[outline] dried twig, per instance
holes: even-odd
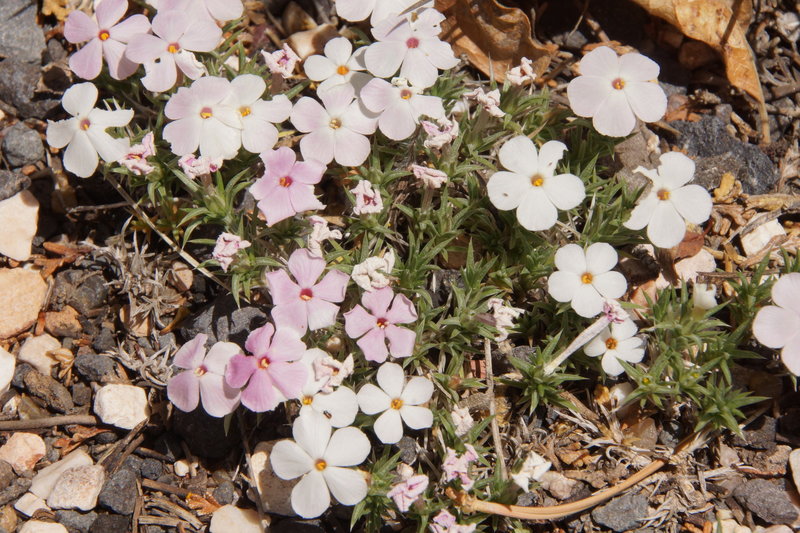
[[[497,420],[494,390],[494,380],[493,376],[491,348],[489,340],[485,338],[484,343],[484,350],[486,365],[487,394],[489,397],[489,414],[491,418],[490,426],[495,449],[496,459],[496,463],[499,468],[502,479],[507,480],[508,476],[505,460],[502,441]]]
[[[87,426],[100,424],[100,422],[94,415],[65,415],[63,416],[57,416],[25,420],[20,420],[0,421],[0,431],[9,431],[46,428],[55,426],[72,425],[80,425]]]

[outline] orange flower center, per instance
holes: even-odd
[[[204,119],[212,118],[213,114],[212,109],[209,107],[203,107],[200,112],[200,117]]]
[[[333,118],[329,123],[330,128],[335,129],[339,129],[342,125],[341,120],[337,118]]]
[[[581,276],[581,282],[584,284],[588,284],[592,283],[593,279],[593,277],[591,273],[587,272]]]
[[[337,69],[337,74],[344,76],[344,75],[348,74],[350,69],[348,67],[344,65],[340,65]]]
[[[609,337],[605,342],[605,344],[608,350],[612,350],[616,349],[618,345],[618,341],[614,338],[613,337]]]
[[[530,178],[530,181],[532,185],[536,187],[540,187],[544,184],[544,179],[540,174],[536,174]]]
[[[91,125],[91,123],[88,119],[84,119],[80,121],[80,128],[85,131],[89,129]]]
[[[408,89],[401,89],[400,94],[401,98],[405,100],[409,100],[413,95],[412,91]]]
[[[98,37],[101,41],[105,41],[109,39],[110,37],[110,33],[106,30],[101,30],[98,35]]]
[[[313,401],[313,397],[311,396],[304,396],[301,401],[303,405],[311,405]]]
[[[300,299],[304,301],[308,301],[312,299],[313,295],[311,289],[305,288],[300,291]]]
[[[239,111],[241,116],[244,117],[249,116],[251,113],[251,108],[246,106],[242,106]]]
[[[206,367],[201,365],[202,366],[197,367],[194,372],[199,378],[207,373],[207,369]]]
[[[657,196],[659,200],[665,201],[669,199],[670,197],[670,191],[666,189],[661,189],[657,192]]]
[[[617,78],[612,81],[612,87],[617,90],[622,90],[625,86],[625,82],[622,78]]]
[[[315,462],[315,466],[316,470],[321,471],[325,470],[327,468],[327,464],[325,460],[323,459],[319,459]]]
[[[402,408],[403,406],[403,400],[399,398],[396,398],[391,401],[390,406],[393,409],[398,410]]]
[[[287,187],[291,186],[293,182],[292,178],[288,176],[284,176],[279,179],[279,185],[283,187]]]
[[[170,43],[167,48],[167,52],[174,54],[180,51],[180,45],[176,42],[172,43]]]
[[[267,369],[270,366],[271,362],[269,358],[265,356],[265,357],[260,358],[259,362],[258,363],[259,368],[263,369]]]

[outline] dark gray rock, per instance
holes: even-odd
[[[646,518],[648,513],[647,498],[645,495],[640,493],[634,494],[629,493],[613,499],[605,505],[594,510],[591,514],[592,518],[596,523],[609,528],[616,532],[623,532],[637,527],[640,521]]]
[[[681,133],[674,141],[677,147],[687,152],[694,160],[696,165],[695,182],[710,190],[717,187],[723,174],[729,172],[741,181],[745,194],[763,194],[771,191],[777,182],[779,177],[775,166],[766,154],[754,145],[741,142],[729,134],[724,120],[718,116],[709,115],[696,122],[674,121],[669,124]]]
[[[7,462],[3,460],[0,460],[0,491],[6,489],[17,477],[14,472],[12,466]]]
[[[31,481],[30,479],[18,477],[6,488],[0,491],[0,506],[5,505],[10,502],[16,500],[24,494],[31,486]]]
[[[212,494],[215,500],[219,503],[223,505],[231,504],[235,502],[237,498],[237,495],[235,487],[233,483],[229,481],[225,481],[215,488]]]
[[[47,41],[46,46],[46,50],[45,63],[57,62],[67,58],[68,53],[57,37]]]
[[[124,461],[121,468],[130,470],[136,474],[137,476],[141,476],[141,471],[144,461],[142,458],[135,455],[130,455]]]
[[[21,122],[19,122],[6,131],[2,145],[3,153],[10,166],[16,168],[43,160],[45,155],[44,146],[38,133]]]
[[[65,413],[73,409],[74,405],[71,394],[67,388],[58,381],[35,370],[33,368],[25,374],[23,379],[24,387],[34,396],[42,400],[52,409],[60,413]]]
[[[289,519],[283,520],[274,525],[270,525],[270,533],[323,533],[327,530],[322,525],[321,520],[307,520],[293,519]]]
[[[408,436],[404,436],[395,445],[400,453],[400,460],[406,464],[413,465],[416,461],[418,453],[416,441],[412,438]]]
[[[88,353],[77,356],[74,361],[74,367],[77,373],[88,382],[97,382],[104,383],[112,380],[116,378],[115,363],[110,357],[99,354]]]
[[[749,425],[747,430],[743,430],[743,436],[734,436],[732,443],[734,446],[745,447],[761,450],[771,450],[775,448],[776,444],[777,419],[764,415]]]
[[[84,278],[75,291],[70,294],[67,300],[67,304],[71,306],[85,316],[91,316],[92,312],[105,305],[108,297],[108,288],[104,279],[99,272]]]
[[[116,346],[116,341],[113,330],[104,327],[97,336],[96,335],[92,342],[92,348],[98,352],[103,352],[114,349]]]
[[[44,35],[36,20],[37,4],[36,0],[3,0],[0,4],[0,56],[16,59],[30,63],[40,64],[45,46]]]
[[[30,63],[16,59],[6,59],[0,63],[0,99],[14,106],[21,116],[38,118],[43,119],[50,111],[59,106],[60,101],[56,99],[43,97],[34,93],[41,76],[41,67],[36,63]],[[1,7],[6,2],[0,2]]]
[[[100,514],[94,522],[89,530],[89,533],[122,533],[130,530],[131,517],[109,514]]]
[[[89,404],[91,401],[91,390],[88,385],[80,382],[74,383],[71,388],[72,390],[72,398],[75,405],[81,406]]]
[[[4,200],[13,196],[19,192],[26,189],[30,186],[30,179],[20,173],[6,170],[0,170],[0,201]]]
[[[122,468],[107,480],[99,496],[98,501],[100,505],[119,514],[125,515],[129,515],[133,513],[137,496],[137,477],[134,472],[126,468]]]
[[[232,421],[229,433],[226,436],[223,419],[211,417],[200,407],[187,414],[176,410],[173,415],[173,429],[186,443],[193,454],[205,458],[221,458],[227,455],[239,441],[238,425],[235,417]]]
[[[163,467],[162,463],[158,460],[153,458],[144,458],[141,468],[141,473],[142,477],[149,479],[154,480],[158,479],[163,473]]]
[[[201,333],[207,334],[209,344],[219,341],[228,341],[243,345],[249,332],[261,326],[267,321],[267,314],[260,309],[253,306],[238,308],[232,296],[225,296],[216,299],[213,303],[205,307],[195,316],[187,320],[186,324],[180,330],[184,339],[189,340]]]
[[[97,513],[93,512],[83,513],[71,510],[59,510],[55,512],[56,522],[57,522],[65,526],[71,533],[75,532],[80,533],[88,533],[92,525],[98,517]]]
[[[769,524],[792,524],[798,517],[798,513],[791,501],[787,492],[780,487],[764,479],[752,479],[737,487],[733,494],[738,502]]]

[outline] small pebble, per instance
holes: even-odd
[[[0,449],[0,459],[9,463],[18,474],[32,470],[36,464],[46,454],[46,447],[42,438],[35,434],[20,432],[15,432],[9,439]]]
[[[18,360],[29,364],[44,375],[51,375],[52,369],[57,363],[55,359],[48,353],[61,347],[61,343],[56,339],[47,333],[34,337],[30,337],[24,342],[18,354]]]
[[[94,464],[91,458],[83,449],[79,449],[72,452],[59,461],[48,466],[38,471],[31,484],[30,491],[41,498],[45,499],[49,496],[55,485],[58,479],[65,470],[80,466]]]
[[[138,494],[137,485],[137,477],[135,473],[130,470],[123,468],[115,473],[106,483],[99,495],[99,503],[104,507],[122,515],[129,515],[133,513]]]
[[[32,516],[37,511],[41,509],[49,511],[50,509],[43,499],[30,492],[28,492],[23,495],[15,502],[14,507],[17,511],[28,517]]]
[[[45,522],[36,520],[32,520],[25,523],[19,531],[19,533],[69,533],[67,529],[63,525],[52,522]]]
[[[258,513],[255,510],[238,508],[232,505],[226,505],[216,510],[212,515],[209,530],[210,533],[228,533],[232,532],[243,533],[261,533],[262,530],[260,525]]]
[[[125,429],[132,429],[149,417],[150,411],[144,388],[121,384],[113,384],[102,387],[95,396],[94,410],[104,423]]]
[[[94,509],[105,479],[105,471],[102,466],[94,465],[85,465],[65,470],[61,475],[47,499],[47,503],[51,508],[60,509],[77,509],[88,511]]]

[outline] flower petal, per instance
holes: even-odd
[[[315,298],[319,298],[326,301],[333,302],[340,302],[344,299],[346,287],[351,276],[337,270],[329,270],[320,282],[313,287],[313,293]]]
[[[596,115],[608,97],[614,89],[611,84],[610,80],[604,77],[590,76],[584,75],[571,80],[567,88],[567,94],[570,107],[577,116],[584,117],[592,117]]]
[[[606,327],[595,337],[585,345],[584,344],[583,350],[586,355],[590,357],[596,357],[604,354],[607,350],[606,340],[611,337],[610,329]]]
[[[291,497],[291,501],[292,509],[300,516],[304,518],[315,518],[321,515],[327,510],[330,505],[330,493],[322,473],[316,470],[310,470],[292,490]]]
[[[376,318],[370,314],[360,305],[356,305],[354,308],[344,314],[345,322],[345,331],[350,338],[357,339],[376,326]]]
[[[199,378],[199,383],[203,408],[209,415],[219,418],[223,417],[233,412],[239,403],[240,390],[229,386],[225,381],[222,375],[208,373]]]
[[[317,459],[323,457],[331,437],[331,425],[325,416],[319,413],[312,411],[308,411],[302,416],[298,416],[293,423],[293,435],[294,439],[301,448],[307,452],[312,459]]]
[[[398,71],[405,58],[408,49],[404,42],[380,41],[372,44],[368,47],[364,55],[364,59],[366,67],[372,74],[378,78],[389,78]]]
[[[681,216],[690,222],[698,225],[704,223],[710,216],[712,208],[712,201],[710,195],[704,187],[694,184],[690,184],[671,191],[670,196],[671,203]]]
[[[250,378],[256,369],[256,358],[239,353],[233,356],[229,362],[227,367],[225,376],[228,384],[235,388],[242,388]]]
[[[64,92],[61,103],[63,108],[71,115],[78,117],[86,117],[95,105],[98,95],[98,91],[95,85],[89,82],[74,85]]]
[[[598,275],[612,269],[618,263],[618,255],[615,249],[608,243],[599,242],[591,245],[587,248],[585,253],[587,269],[588,272],[594,275]]]
[[[401,418],[409,428],[418,430],[420,429],[431,428],[433,421],[433,415],[430,409],[412,405],[404,405],[400,410]]]
[[[531,186],[529,178],[518,173],[503,171],[499,171],[494,173],[489,179],[487,186],[487,190],[491,203],[498,209],[504,211],[515,209],[519,206],[522,198],[524,194]]]
[[[374,327],[358,340],[357,344],[362,350],[367,360],[381,363],[385,361],[389,353],[386,342],[385,330]]]
[[[365,293],[362,297],[362,302],[367,309],[377,318],[386,318],[388,313],[389,307],[395,294],[390,287],[383,287],[383,288]]]
[[[659,201],[654,210],[647,229],[647,235],[654,246],[661,248],[670,248],[680,243],[684,236],[686,231],[685,221],[676,210],[671,202],[663,201]]]
[[[103,2],[97,5],[95,9],[95,14],[99,27],[107,29],[115,25],[125,14],[128,8],[128,4],[127,0],[103,0]]]
[[[548,141],[540,147],[538,157],[538,172],[547,177],[552,176],[559,161],[563,158],[563,154],[567,149],[566,145],[559,141]]]
[[[796,335],[786,344],[781,353],[781,359],[789,371],[795,375],[800,377],[800,335]]]
[[[660,201],[655,193],[650,193],[632,210],[630,218],[622,224],[626,227],[633,230],[639,230],[647,226],[651,219],[655,208]]]
[[[645,122],[655,122],[661,119],[665,114],[667,107],[667,98],[665,92],[657,83],[651,82],[639,82],[634,81],[627,82],[623,91],[634,114],[640,119]]]
[[[370,143],[366,136],[346,128],[342,127],[334,132],[335,143],[334,148],[334,158],[339,165],[346,166],[359,166],[366,160],[371,150]]]
[[[415,116],[409,102],[404,100],[398,101],[395,100],[387,107],[382,112],[378,120],[378,126],[381,132],[389,138],[393,140],[402,140],[406,139],[412,135],[416,129],[417,123]]]
[[[624,91],[612,90],[593,116],[593,125],[598,132],[604,135],[615,137],[621,137],[626,136],[632,132],[636,124],[636,119]]]
[[[609,298],[613,299],[621,297],[627,289],[627,282],[625,278],[621,273],[614,271],[610,271],[601,274],[595,275],[591,285],[605,298]]]
[[[542,188],[551,202],[560,210],[567,210],[575,208],[582,202],[585,197],[585,188],[581,179],[575,175],[569,174],[562,174],[551,177],[545,179]]]
[[[695,164],[693,160],[681,152],[674,151],[662,154],[659,159],[658,175],[662,182],[660,186],[664,186],[670,191],[682,186],[689,182],[693,178],[695,171]]]
[[[565,245],[557,250],[554,260],[556,268],[562,271],[575,273],[581,275],[587,271],[587,263],[586,252],[578,245],[573,243]]]
[[[621,56],[618,61],[619,75],[627,81],[628,80],[643,82],[656,79],[659,75],[660,69],[659,65],[651,59],[639,53],[628,53]]]
[[[800,273],[793,272],[793,273],[784,274],[773,286],[771,293],[772,299],[775,304],[792,311],[800,317]]]
[[[317,280],[324,270],[326,265],[325,260],[314,256],[306,249],[297,249],[290,257],[288,261],[288,268],[296,280],[301,288],[310,288],[314,286]]]
[[[777,306],[766,306],[759,310],[753,323],[753,333],[756,339],[762,344],[770,348],[781,348],[787,345],[798,333],[800,329],[800,316],[794,312]]]
[[[602,46],[591,51],[584,56],[581,61],[579,67],[581,75],[586,76],[596,76],[607,77],[612,80],[619,75],[619,58],[616,53],[610,47]]]
[[[67,41],[71,43],[81,43],[98,37],[99,28],[96,22],[85,13],[79,10],[74,10],[68,16],[64,24],[63,34]]]
[[[525,136],[521,135],[513,138],[505,142],[498,152],[498,158],[505,169],[509,170],[528,178],[537,173],[539,166],[538,152],[532,140]]]
[[[364,499],[367,495],[368,487],[363,474],[356,470],[347,468],[333,467],[330,466],[324,470],[322,474],[330,491],[339,503],[350,506],[356,504]],[[347,429],[356,429],[354,428],[344,428]]]
[[[64,168],[80,177],[88,177],[92,175],[96,169],[98,164],[98,157],[97,153],[85,132],[78,130],[75,134],[64,152],[63,160]]]
[[[169,380],[167,384],[167,395],[170,401],[180,410],[186,412],[192,412],[197,406],[199,401],[200,389],[198,378],[193,371],[185,371],[176,375]]]
[[[70,69],[78,76],[84,79],[91,80],[96,78],[100,73],[102,69],[102,42],[98,39],[92,39],[85,45],[71,56],[69,60]]]
[[[62,148],[68,144],[78,130],[78,120],[74,118],[54,122],[49,120],[46,132],[46,140],[49,145],[54,148]]]
[[[312,55],[306,59],[303,65],[305,72],[309,79],[316,81],[320,81],[325,80],[337,73],[337,65],[329,58],[322,55]]]
[[[390,324],[385,329],[385,336],[388,341],[390,354],[395,358],[402,358],[412,356],[416,339],[416,333],[408,328],[395,326]]]
[[[363,386],[359,391],[357,395],[357,399],[362,412],[368,415],[373,415],[377,413],[385,411],[390,408],[391,398],[385,392],[375,385],[368,383]]]
[[[339,306],[321,299],[315,299],[307,303],[308,315],[308,328],[313,331],[334,325],[339,311]]]
[[[333,130],[327,127],[306,134],[300,141],[300,148],[304,159],[314,161],[326,165],[334,159],[336,140]]]
[[[430,380],[419,376],[415,376],[410,379],[406,385],[400,397],[403,401],[405,405],[419,405],[428,401],[431,399],[434,389],[433,384]]]
[[[369,454],[371,447],[368,437],[361,430],[354,427],[346,427],[335,431],[332,436],[323,457],[330,466],[336,466],[340,467],[355,466],[364,462]]]
[[[200,333],[192,340],[182,345],[180,349],[176,352],[172,363],[179,368],[193,370],[201,365],[206,353],[205,345],[209,336],[205,334]]]
[[[309,97],[302,97],[294,106],[291,113],[290,118],[291,123],[301,132],[307,133],[315,130],[327,125],[330,120],[329,115],[319,102]]]
[[[557,302],[568,302],[572,300],[581,284],[580,276],[571,272],[557,271],[552,273],[548,279],[548,292]]]
[[[384,363],[378,370],[376,377],[378,384],[391,399],[400,398],[405,384],[405,376],[401,366],[394,363]]]
[[[523,227],[531,231],[541,231],[551,228],[557,220],[558,216],[556,208],[550,200],[544,190],[540,187],[530,187],[524,194],[519,206],[516,211],[516,215],[519,222]]]
[[[313,408],[329,416],[330,423],[334,427],[341,428],[352,424],[359,409],[359,404],[355,392],[347,387],[342,386],[332,392],[327,394],[318,394],[314,397],[313,404]]]
[[[581,283],[577,288],[571,302],[572,307],[578,315],[586,318],[590,318],[599,314],[603,310],[604,299],[594,287],[593,284],[585,284]]]
[[[308,308],[307,303],[299,299],[289,303],[272,307],[271,315],[276,325],[280,328],[292,329],[300,334],[305,334],[308,328]]]
[[[375,422],[373,428],[376,435],[381,442],[385,444],[395,444],[403,437],[403,426],[400,412],[396,409],[391,408],[382,413]]]
[[[386,318],[393,324],[401,324],[413,322],[417,320],[418,316],[413,303],[403,294],[397,294],[394,298],[391,307],[386,314]]]

